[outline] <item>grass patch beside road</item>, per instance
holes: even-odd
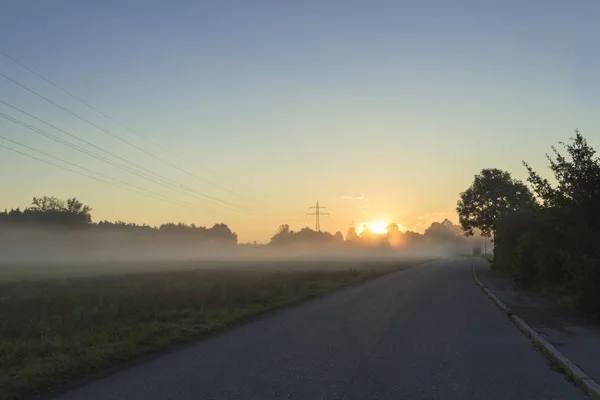
[[[362,266],[353,265],[349,268],[332,270],[308,265],[306,270],[276,270],[208,269],[187,271],[142,273],[119,275],[5,282],[0,284],[0,400],[18,399],[54,388],[67,381],[109,368],[134,357],[220,329],[230,324],[281,306],[292,304],[341,287],[413,265],[416,261],[392,263],[366,263]]]

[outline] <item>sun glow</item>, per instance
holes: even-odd
[[[390,224],[386,221],[382,220],[373,220],[371,221],[363,222],[357,225],[356,230],[358,234],[363,233],[365,224],[373,234],[387,234],[387,226]]]

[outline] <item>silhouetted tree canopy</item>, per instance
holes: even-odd
[[[497,169],[483,169],[480,174],[475,176],[474,182],[468,189],[460,194],[460,199],[457,204],[457,210],[461,226],[466,235],[473,235],[475,227],[480,230],[483,236],[490,237],[494,232],[499,221],[510,212],[527,207],[532,207],[535,203],[533,196],[527,186],[520,181],[512,178],[511,173]]]
[[[118,221],[114,222],[104,221],[93,223],[91,213],[92,209],[75,198],[64,200],[53,197],[44,196],[33,198],[31,207],[27,208],[22,211],[18,208],[8,211],[0,212],[0,228],[20,227],[42,229],[53,229],[58,227],[79,228],[84,228],[88,230],[111,231],[126,231],[130,233],[159,234],[163,236],[173,237],[177,236],[177,240],[183,240],[184,236],[186,242],[214,244],[237,244],[237,235],[226,224],[218,223],[209,228],[181,223],[166,223],[157,228],[146,225],[140,225]]]
[[[531,185],[538,201],[534,207],[522,208],[505,215],[499,223],[493,226],[495,237],[494,264],[523,285],[538,285],[545,288],[555,284],[564,294],[577,301],[578,305],[595,316],[600,317],[600,226],[600,158],[596,157],[596,152],[579,132],[575,130],[575,135],[568,144],[560,142],[567,154],[562,153],[553,146],[551,155],[547,155],[554,182],[542,177],[527,162],[523,163],[528,172],[528,181]],[[523,200],[528,200],[523,192]]]
[[[34,226],[39,227],[43,226],[64,227],[82,227],[91,224],[91,208],[85,205],[75,198],[71,198],[65,201],[57,198],[44,196],[45,197],[34,197],[32,201],[32,206],[21,211],[19,208],[0,213],[0,223],[26,226]]]
[[[600,227],[600,158],[595,156],[596,151],[589,145],[584,137],[576,130],[576,135],[570,144],[560,143],[566,150],[568,156],[564,156],[553,146],[554,159],[548,155],[549,165],[557,184],[554,188],[547,179],[543,178],[524,162],[529,174],[528,180],[532,185],[535,193],[539,198],[546,209],[562,210],[571,214],[577,214],[586,224],[596,227]]]

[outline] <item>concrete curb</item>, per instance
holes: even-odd
[[[511,320],[533,343],[544,355],[560,368],[567,377],[574,381],[577,386],[592,400],[600,400],[600,385],[551,344],[544,337],[538,333],[512,311],[479,280],[475,273],[474,264],[471,265],[473,279],[477,285],[488,298],[502,311],[508,316]]]

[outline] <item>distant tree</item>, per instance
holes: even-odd
[[[281,224],[278,229],[277,234],[289,234],[290,232],[290,228],[289,224]]]
[[[325,245],[333,243],[337,238],[329,232],[317,231],[313,230],[309,227],[305,227],[296,232],[290,229],[289,225],[285,224],[279,226],[277,233],[271,238],[270,245]],[[338,239],[336,240],[344,240],[340,233]]]
[[[400,230],[398,224],[394,223],[390,223],[386,228],[387,233],[390,234],[394,234],[400,232]]]
[[[366,224],[363,224],[362,229],[362,231],[360,235],[363,238],[368,238],[372,236],[373,236],[373,234],[370,227]]]
[[[468,189],[460,194],[460,199],[457,204],[457,210],[461,227],[467,236],[473,235],[475,227],[480,229],[483,236],[488,237],[492,236],[500,219],[511,212],[523,208],[532,207],[535,203],[533,196],[527,186],[520,181],[512,178],[511,173],[497,169],[483,169],[480,174],[475,176],[474,182]]]
[[[344,240],[343,234],[339,231],[337,231],[334,236],[335,241],[338,242],[343,242]]]
[[[391,247],[398,247],[402,245],[404,241],[404,235],[400,230],[398,224],[394,223],[390,223],[386,228],[387,234],[387,241]]]
[[[288,244],[292,242],[292,238],[295,232],[291,230],[289,224],[283,224],[278,227],[276,234],[270,239],[270,245],[279,245]]]
[[[207,230],[207,236],[212,243],[227,244],[237,244],[237,236],[227,225],[222,223],[218,223],[211,228]]]
[[[87,225],[91,223],[91,208],[74,198],[70,198],[66,201],[53,197],[43,196],[45,197],[34,197],[32,201],[32,206],[24,211],[24,219],[32,223],[47,225],[78,226]]]
[[[424,239],[423,235],[417,232],[411,231],[406,231],[404,234],[404,239],[407,245],[413,245],[417,244],[422,243]]]
[[[38,211],[44,212],[57,211],[66,211],[65,201],[54,197],[42,196],[44,197],[33,197],[32,204],[32,209]]]
[[[460,226],[455,225],[450,221],[448,219],[444,219],[441,223],[437,222],[433,222],[424,232],[424,236],[437,241],[452,241],[461,240],[461,230]]]
[[[355,243],[360,242],[360,238],[357,233],[355,228],[353,227],[351,227],[348,231],[347,235],[345,240],[348,242],[353,242]]]

